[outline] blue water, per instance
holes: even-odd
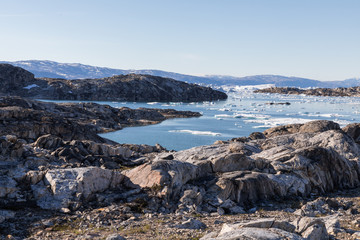
[[[115,132],[100,134],[100,136],[122,143],[146,144],[153,145],[157,143],[170,150],[180,150],[190,148],[195,146],[211,144],[218,140],[226,140],[237,137],[246,136],[255,131],[263,131],[268,128],[279,125],[294,123],[301,123],[316,119],[323,119],[337,121],[342,127],[353,122],[360,122],[360,98],[354,98],[317,97],[303,96],[288,96],[264,94],[254,94],[247,92],[237,92],[229,94],[229,99],[225,101],[208,102],[198,103],[143,103],[121,102],[97,102],[97,103],[110,105],[114,107],[124,107],[137,108],[141,107],[154,108],[172,108],[178,110],[187,110],[201,112],[204,116],[197,118],[175,119],[167,120],[159,124],[147,126],[126,128]],[[270,102],[289,102],[291,105],[269,105]]]

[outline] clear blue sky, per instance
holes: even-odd
[[[63,0],[59,1],[45,0],[0,0],[0,59],[9,61],[34,59],[64,62],[71,62],[123,69],[157,69],[195,75],[214,74],[240,76],[260,74],[275,74],[313,78],[319,80],[340,80],[360,76],[360,0],[354,0],[175,0]]]

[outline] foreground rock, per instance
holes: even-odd
[[[175,102],[181,101],[185,102],[206,101],[223,100],[228,97],[225,93],[208,88],[193,84],[190,84],[172,79],[148,75],[140,75],[134,74],[114,76],[113,77],[97,79],[81,79],[71,80],[42,78],[44,79],[35,79],[33,74],[21,68],[6,64],[0,64],[0,94],[7,95],[15,95],[25,97],[60,100],[71,100],[112,101],[129,101],[144,102],[148,101]]]
[[[197,204],[197,210],[216,211],[225,201],[229,200],[247,209],[251,208],[259,201],[270,200],[295,199],[308,197],[312,194],[321,194],[340,189],[353,188],[359,186],[359,147],[355,141],[335,123],[327,121],[314,121],[302,125],[286,126],[284,130],[280,127],[265,131],[262,139],[242,139],[238,139],[209,146],[196,147],[191,149],[169,154],[161,154],[146,164],[123,173],[137,186],[151,188],[155,186],[161,186],[161,193],[172,199],[180,198],[190,188],[201,195],[202,204]],[[288,129],[293,129],[289,134]]]
[[[161,109],[145,109],[113,108],[109,106],[90,103],[81,103],[61,104],[47,103],[15,97],[0,97],[0,131],[2,135],[0,139],[0,208],[17,208],[37,206],[46,209],[68,211],[77,209],[92,199],[98,193],[107,190],[120,191],[124,176],[119,172],[123,168],[130,168],[142,164],[145,160],[144,155],[167,151],[159,145],[155,146],[123,144],[117,144],[109,140],[99,137],[97,133],[116,130],[126,127],[159,123],[165,119],[177,117],[191,117],[200,116],[200,114],[192,112]]]
[[[43,103],[17,98],[2,97],[1,102],[1,117],[0,125],[3,135],[0,139],[0,233],[5,235],[11,234],[20,239],[31,236],[36,239],[89,238],[99,239],[116,234],[131,239],[163,238],[170,239],[175,236],[185,239],[204,237],[203,239],[283,239],[299,239],[356,238],[360,224],[353,215],[358,216],[360,199],[356,191],[352,193],[352,200],[328,194],[360,187],[359,149],[358,140],[360,131],[358,124],[352,124],[342,129],[336,123],[329,121],[314,121],[304,124],[295,124],[268,129],[262,133],[254,133],[249,136],[177,152],[167,151],[160,146],[116,144],[99,137],[95,134],[106,129],[115,129],[114,124],[120,121],[122,126],[153,123],[172,116],[193,116],[193,113],[159,110],[148,110],[114,109],[109,106]],[[55,129],[58,125],[63,126],[49,133],[46,129]],[[22,128],[15,128],[16,124]]]
[[[46,173],[43,180],[32,186],[37,202],[38,206],[44,209],[64,210],[69,208],[76,209],[81,199],[87,201],[91,195],[98,192],[102,192],[110,188],[115,188],[122,183],[124,176],[118,172],[94,167],[84,167],[82,168],[63,169],[57,170],[51,170]],[[51,191],[47,191],[50,187]]]
[[[290,94],[301,95],[299,94],[318,96],[323,96],[344,97],[359,97],[360,95],[360,87],[338,88],[324,88],[306,89],[302,89],[291,87],[272,87],[270,88],[260,89],[253,92],[258,93],[271,93],[286,94]]]
[[[224,224],[220,232],[212,232],[200,239],[205,240],[215,240],[248,239],[263,239],[270,240],[285,239],[300,240],[304,239],[315,240],[323,240],[328,239],[328,236],[325,224],[321,219],[301,218],[296,220],[293,224],[286,221],[280,221],[273,219],[260,219],[253,221],[235,224]]]

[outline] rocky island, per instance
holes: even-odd
[[[214,90],[208,87],[204,87],[194,84],[190,84],[172,79],[146,75],[131,74],[127,75],[120,75],[106,78],[96,79],[79,79],[73,80],[42,78],[34,78],[33,74],[21,68],[6,64],[0,64],[0,95],[19,96],[40,99],[65,100],[114,101],[124,101],[147,102],[151,101],[168,102],[191,102],[206,101],[223,100],[227,98],[226,94],[222,92]]]
[[[253,91],[256,93],[269,93],[288,94],[300,95],[301,94],[315,96],[321,96],[342,97],[359,97],[360,95],[360,87],[338,88],[321,88],[307,89],[303,89],[291,87],[273,87],[269,88],[261,89]]]

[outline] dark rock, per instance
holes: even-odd
[[[227,98],[226,94],[222,92],[214,90],[208,87],[204,87],[194,84],[190,84],[172,79],[148,75],[139,75],[135,74],[121,75],[106,78],[96,79],[78,79],[74,80],[56,79],[45,78],[41,79],[35,79],[33,74],[21,68],[6,64],[0,64],[0,94],[5,95],[15,95],[25,97],[61,100],[80,100],[103,101],[132,101],[141,102],[148,101],[175,102],[179,101],[186,102],[223,100]]]
[[[250,134],[249,137],[251,140],[260,139],[265,139],[265,135],[263,133],[259,132],[254,132]]]
[[[289,102],[272,102],[268,103],[265,104],[269,105],[291,105],[291,103]]]
[[[169,118],[182,117],[198,117],[202,114],[188,111],[178,111],[171,109],[147,109],[143,108],[134,110],[127,108],[113,108],[107,105],[101,105],[93,103],[70,103],[60,104],[48,103],[16,97],[0,97],[0,130],[3,135],[12,134],[18,137],[32,142],[38,139],[36,144],[51,150],[61,145],[61,141],[67,141],[75,139],[82,140],[92,140],[96,142],[104,142],[111,143],[111,140],[106,140],[98,136],[97,133],[119,130],[127,126],[133,126],[155,124]],[[49,134],[53,135],[37,139],[40,137]]]
[[[34,74],[31,73],[19,67],[16,67],[9,64],[0,64],[0,91],[5,94],[11,92],[15,90],[22,90],[23,87],[27,86],[30,82],[34,80]]]
[[[291,87],[272,87],[270,88],[260,89],[253,92],[258,93],[268,93],[289,94],[293,94],[297,95],[301,94],[317,96],[332,96],[337,97],[341,96],[342,97],[346,96],[351,97],[356,97],[360,96],[360,87],[356,87],[342,88],[344,87],[336,88],[324,88],[306,89],[302,89]]]
[[[64,144],[61,138],[54,136],[50,135],[52,134],[46,134],[48,135],[44,135],[38,138],[34,144],[37,148],[38,147],[46,149],[52,150],[56,149],[60,147]]]
[[[302,124],[291,124],[287,125],[284,125],[271,128],[264,131],[263,134],[268,138],[276,136],[290,134],[298,132]]]
[[[354,139],[356,143],[360,144],[360,123],[352,123],[354,124],[350,124],[344,127],[342,130],[346,133],[352,138]]]
[[[304,124],[300,127],[299,132],[302,133],[311,133],[322,132],[330,130],[340,130],[340,128],[339,124],[336,123],[331,121],[323,120],[315,120],[317,121],[312,121]]]

